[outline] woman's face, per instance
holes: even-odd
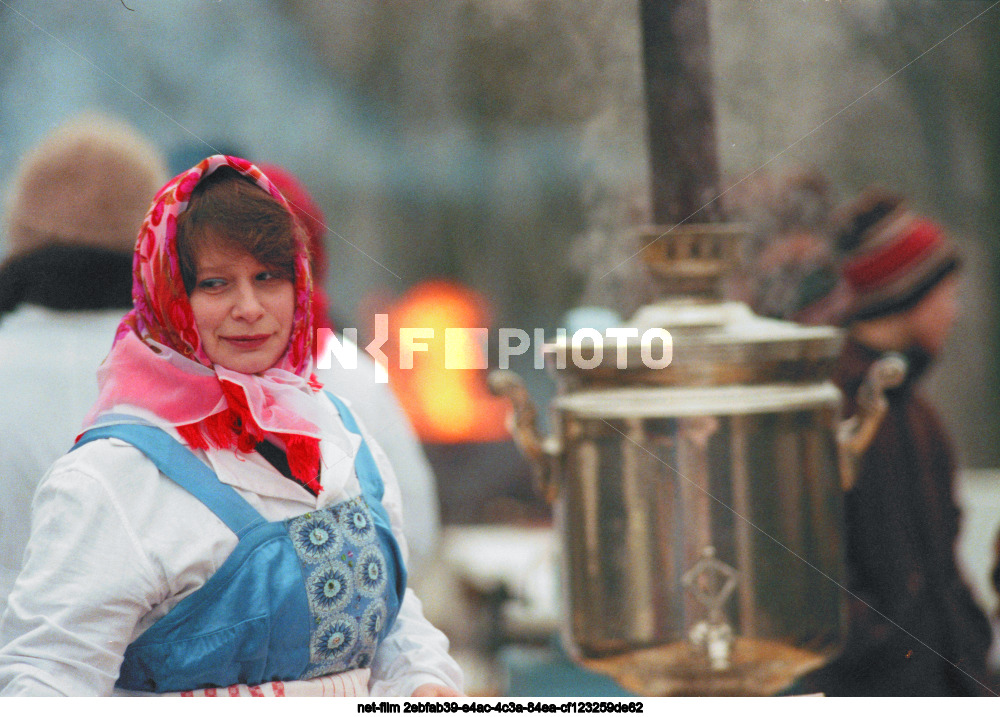
[[[250,254],[234,249],[210,244],[200,250],[196,262],[196,279],[189,300],[205,352],[212,362],[225,368],[247,374],[256,374],[271,368],[285,352],[292,330],[295,297],[293,282],[288,278],[280,278]]]

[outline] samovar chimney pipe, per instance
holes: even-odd
[[[720,218],[714,202],[718,192],[718,171],[712,86],[709,13],[707,0],[640,0],[640,15],[643,52],[653,219],[656,224],[672,226],[690,219],[698,223],[714,222]]]
[[[643,261],[656,279],[661,297],[713,303],[722,299],[721,281],[736,262],[741,228],[721,223],[723,218],[717,204],[719,180],[712,87],[709,10],[707,0],[639,0],[645,85],[653,225],[638,229]]]

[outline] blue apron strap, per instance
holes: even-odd
[[[351,412],[342,400],[328,391],[324,391],[339,412],[342,422],[349,431],[359,436],[361,441],[355,462],[355,469],[365,500],[373,514],[373,519],[392,535],[391,523],[382,501],[384,494],[384,484],[372,453]],[[401,556],[398,555],[399,574],[400,582],[397,587],[402,598],[402,590],[400,586],[406,585],[406,569]],[[394,539],[393,548],[398,554],[399,548]]]
[[[92,429],[84,432],[71,451],[89,442],[105,438],[116,438],[131,444],[148,457],[162,473],[190,493],[207,507],[218,517],[241,539],[254,526],[267,522],[233,487],[219,481],[215,473],[186,447],[160,428],[146,424],[116,424]]]
[[[355,468],[363,493],[370,495],[378,502],[380,510],[384,510],[381,504],[384,494],[384,485],[379,471],[369,448],[353,416],[343,401],[328,391],[324,391],[335,405],[345,426],[348,430],[361,438]]]

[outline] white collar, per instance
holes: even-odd
[[[348,443],[348,453],[341,449],[334,437],[320,441],[321,457],[321,470],[320,483],[323,489],[317,497],[297,482],[283,476],[257,452],[246,454],[230,449],[215,449],[207,451],[196,451],[197,455],[207,462],[222,483],[265,497],[296,501],[317,509],[359,494],[360,489],[353,466],[361,438],[343,429],[343,435],[339,437]]]

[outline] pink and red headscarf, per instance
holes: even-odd
[[[176,242],[177,217],[186,209],[192,192],[200,181],[223,165],[235,168],[290,209],[277,187],[253,163],[233,156],[215,155],[173,178],[157,193],[139,231],[133,262],[133,310],[122,320],[109,355],[98,372],[99,398],[85,422],[85,428],[122,421],[123,414],[171,424],[193,448],[221,448],[250,452],[266,436],[284,447],[294,477],[318,491],[319,438],[330,423],[329,413],[314,396],[319,387],[313,375],[312,349],[313,345],[312,279],[303,232],[295,232],[295,309],[288,348],[274,366],[258,375],[242,374],[213,364],[205,353],[182,278]]]

